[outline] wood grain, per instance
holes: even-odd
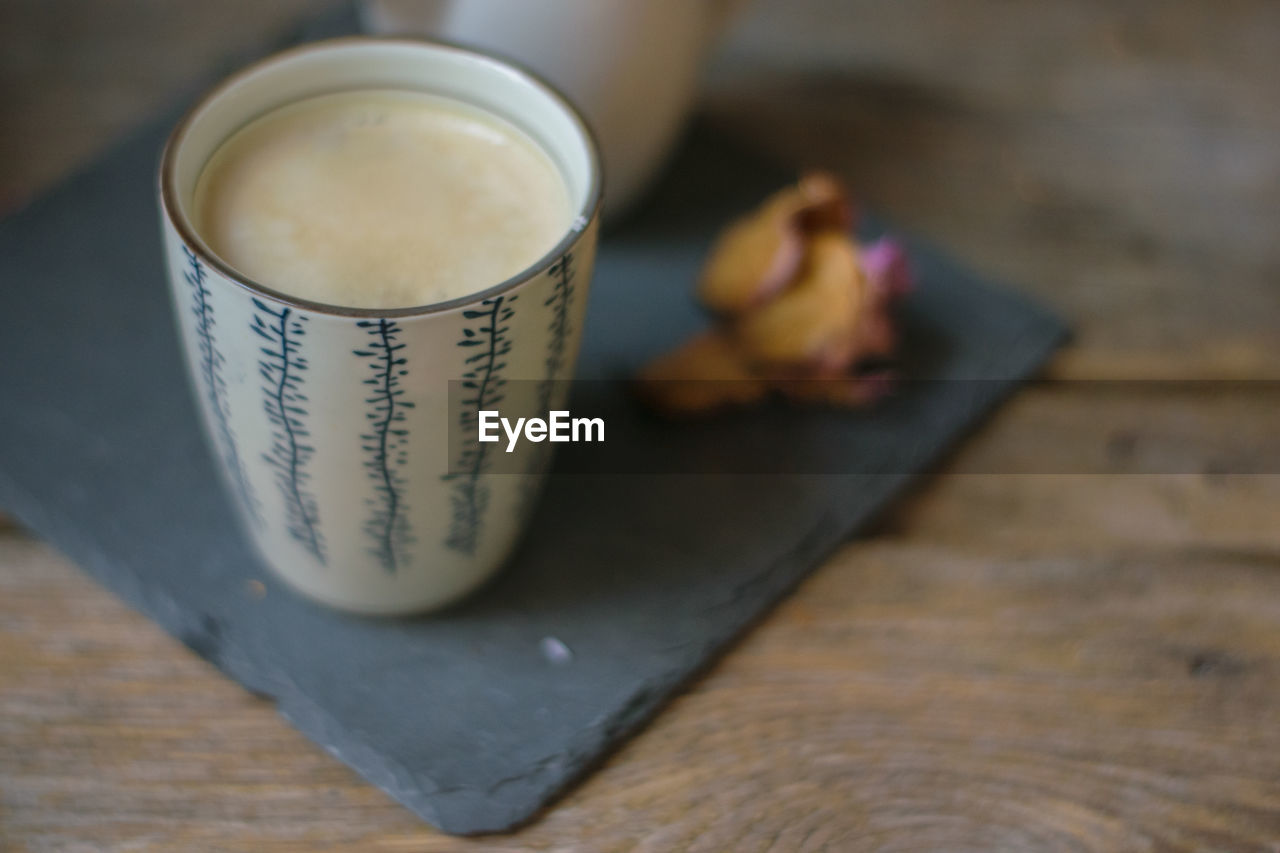
[[[1280,7],[1273,3],[1140,0],[1008,3],[1003,0],[908,0],[892,3],[812,1],[759,4],[711,75],[710,106],[726,123],[788,160],[825,165],[843,171],[870,205],[940,241],[977,266],[1019,283],[1078,321],[1079,345],[1061,358],[1055,372],[1067,378],[1280,376],[1280,338],[1274,332],[1280,309],[1280,241],[1274,239],[1280,216],[1280,112],[1276,60]]]
[[[707,103],[715,119],[789,161],[844,172],[874,205],[1055,304],[1078,327],[1078,342],[1051,370],[1059,380],[1024,392],[864,538],[848,546],[668,710],[541,820],[516,835],[466,841],[440,836],[291,730],[267,703],[245,694],[40,543],[0,528],[0,851],[337,850],[380,851],[1271,851],[1280,850],[1280,433],[1279,390],[1246,382],[1278,375],[1280,183],[1280,6],[1267,1],[933,0],[759,0],[709,73]],[[0,197],[26,198],[192,80],[215,56],[263,35],[307,3],[170,5],[156,0],[0,0]],[[1246,379],[1237,384],[1162,382],[1116,385],[1114,379]]]

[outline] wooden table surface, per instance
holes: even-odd
[[[1257,379],[1280,379],[1280,7],[1274,0],[899,0],[759,0],[708,72],[706,106],[717,120],[794,165],[821,164],[846,174],[869,203],[1060,309],[1079,334],[1050,370],[1064,382],[1023,392],[956,456],[950,470],[922,485],[870,534],[847,546],[711,671],[541,820],[515,836],[464,841],[439,835],[293,731],[267,702],[251,697],[18,528],[0,531],[0,850],[703,851],[1280,850],[1280,395]],[[0,0],[0,204],[15,205],[81,163],[224,55],[276,29],[313,0],[181,4],[152,0]],[[1150,380],[1116,390],[1111,378]]]

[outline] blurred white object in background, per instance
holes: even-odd
[[[434,36],[502,54],[527,65],[565,92],[585,114],[597,134],[605,166],[605,215],[616,215],[635,200],[660,167],[693,104],[700,63],[743,0],[382,0],[364,0],[361,7],[364,28],[372,33]]]

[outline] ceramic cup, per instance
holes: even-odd
[[[160,197],[169,281],[185,359],[211,449],[250,538],[269,567],[295,589],[331,607],[372,614],[420,612],[448,604],[484,583],[510,554],[526,522],[545,467],[545,454],[530,454],[524,474],[486,473],[500,447],[476,443],[476,409],[514,407],[516,417],[563,406],[562,394],[574,370],[596,242],[602,182],[596,147],[581,117],[563,97],[533,75],[489,56],[451,46],[411,40],[350,38],[308,45],[268,58],[228,79],[201,100],[172,133],[160,166]],[[440,94],[480,107],[522,128],[557,163],[577,214],[560,243],[532,267],[506,281],[489,283],[470,296],[421,307],[381,310],[351,309],[298,299],[241,275],[210,251],[190,220],[195,182],[212,154],[237,128],[278,107],[319,94],[363,88],[401,88]],[[508,387],[536,389],[520,401],[502,399]]]

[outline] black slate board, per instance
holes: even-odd
[[[918,241],[910,249],[923,283],[905,313],[912,372],[947,381],[913,384],[870,416],[788,412],[726,420],[717,436],[721,461],[769,452],[782,436],[796,436],[829,460],[834,475],[563,475],[553,478],[526,542],[504,574],[475,599],[441,616],[381,622],[337,615],[295,598],[264,573],[241,537],[204,449],[184,380],[163,280],[152,175],[169,115],[0,227],[0,505],[246,688],[275,698],[281,713],[303,732],[434,825],[454,834],[507,830],[525,821],[654,712],[658,706],[1036,368],[1065,337],[1057,319],[1022,298],[987,285]],[[788,177],[699,126],[647,205],[602,242],[582,357],[584,376],[617,377],[701,324],[688,287],[711,235],[726,218],[756,201]],[[555,663],[541,649],[548,636],[572,649],[572,660]],[[672,427],[663,434],[675,455],[695,449]],[[613,470],[626,470],[625,449],[611,448]],[[265,598],[252,595],[250,580],[266,582]]]

